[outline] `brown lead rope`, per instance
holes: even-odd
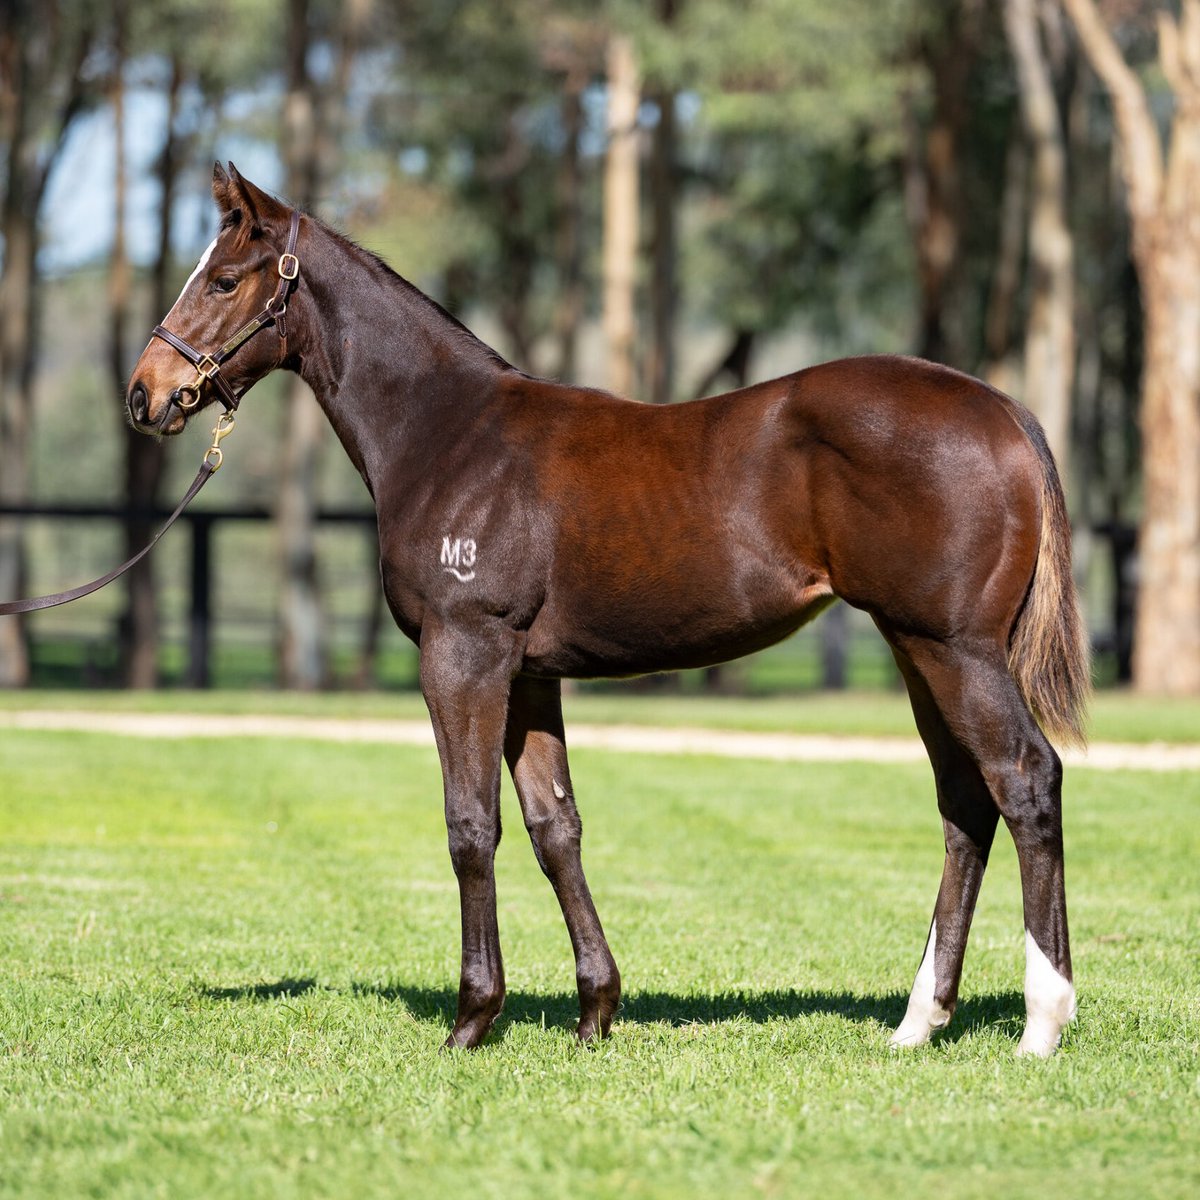
[[[178,506],[150,541],[134,556],[121,565],[100,578],[69,590],[38,597],[0,603],[0,616],[11,615],[44,609],[68,603],[97,591],[119,577],[144,558],[181,515],[205,484],[220,467],[223,456],[219,443],[233,428],[233,413],[223,413],[213,431],[214,441],[206,452],[198,472]]]
[[[284,252],[279,259],[277,268],[279,277],[275,292],[265,307],[213,354],[202,353],[161,325],[154,327],[153,335],[166,342],[197,368],[197,382],[180,390],[191,393],[191,401],[178,400],[176,406],[189,413],[200,406],[202,387],[207,380],[216,390],[218,399],[225,409],[213,431],[214,439],[195,478],[178,506],[160,529],[141,551],[117,568],[100,578],[67,591],[16,601],[0,602],[0,617],[58,606],[91,594],[118,578],[145,557],[180,516],[208,480],[221,466],[223,455],[219,442],[232,430],[240,396],[221,372],[221,367],[251,336],[272,323],[286,346],[285,317],[289,295],[299,274],[300,266],[296,253],[301,213],[293,208]]]

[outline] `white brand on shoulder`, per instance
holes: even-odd
[[[454,575],[460,582],[468,582],[475,578],[475,566],[477,559],[477,545],[473,539],[452,538],[448,535],[442,538],[440,561],[444,572]]]

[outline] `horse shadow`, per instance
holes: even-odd
[[[737,990],[707,994],[682,994],[666,991],[636,991],[623,998],[617,1021],[634,1025],[716,1026],[736,1021],[764,1024],[776,1020],[802,1020],[813,1016],[834,1015],[857,1024],[872,1024],[889,1029],[898,1025],[907,1007],[908,993],[862,994],[840,991],[786,989],[762,991]],[[201,994],[212,1000],[259,1002],[295,998],[316,990],[344,990],[355,996],[370,996],[403,1006],[413,1018],[449,1029],[457,1003],[457,989],[399,983],[378,984],[352,983],[345,990],[319,984],[314,977],[286,977],[277,981],[226,987],[200,987]],[[509,990],[504,1010],[488,1040],[493,1040],[511,1026],[526,1024],[573,1029],[578,1019],[578,996],[573,992],[545,992]],[[1018,1032],[1026,1014],[1023,995],[1015,990],[966,996],[960,1000],[954,1018],[938,1040],[954,1042],[983,1028],[1009,1024]]]

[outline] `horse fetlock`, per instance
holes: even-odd
[[[910,1000],[905,1016],[891,1037],[889,1044],[892,1049],[914,1048],[928,1043],[934,1033],[948,1025],[953,1015],[953,1005],[946,1009],[935,1002],[927,1004]]]
[[[577,982],[580,999],[581,1020],[577,1031],[580,1038],[585,1041],[595,1036],[604,1037],[608,1035],[612,1021],[620,1005],[621,989],[621,980],[619,972],[611,956],[606,954],[600,961],[580,966],[577,970]]]
[[[922,1045],[929,1041],[932,1033],[948,1024],[953,1012],[955,986],[938,988],[935,969],[937,942],[937,920],[933,919],[924,954],[914,982],[904,1018],[890,1040],[891,1048],[908,1048]]]
[[[460,987],[457,1018],[454,1027],[445,1044],[449,1047],[473,1048],[481,1042],[491,1029],[502,1012],[505,999],[505,990],[503,982],[477,983],[464,979]]]
[[[1045,1057],[1051,1055],[1058,1046],[1063,1028],[1073,1020],[1078,1009],[1074,983],[1052,964],[1030,933],[1026,930],[1026,958],[1025,991],[1027,1022],[1018,1047],[1018,1054]]]

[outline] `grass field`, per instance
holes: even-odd
[[[752,1197],[833,1196],[1193,1196],[1200,1187],[1200,1007],[1197,990],[1200,776],[1071,771],[1067,784],[1068,881],[1081,1016],[1050,1063],[1014,1059],[1022,1018],[1022,932],[1014,853],[1002,834],[980,902],[958,1016],[938,1043],[906,1056],[885,1049],[917,965],[940,870],[940,832],[927,767],[769,763],[578,753],[573,764],[585,825],[585,861],[627,988],[611,1041],[592,1051],[574,1045],[570,950],[550,889],[536,868],[510,792],[497,871],[510,1000],[496,1032],[478,1053],[440,1055],[456,992],[458,919],[433,754],[424,750],[261,740],[144,742],[126,737],[0,732],[0,1194],[42,1196]]]

